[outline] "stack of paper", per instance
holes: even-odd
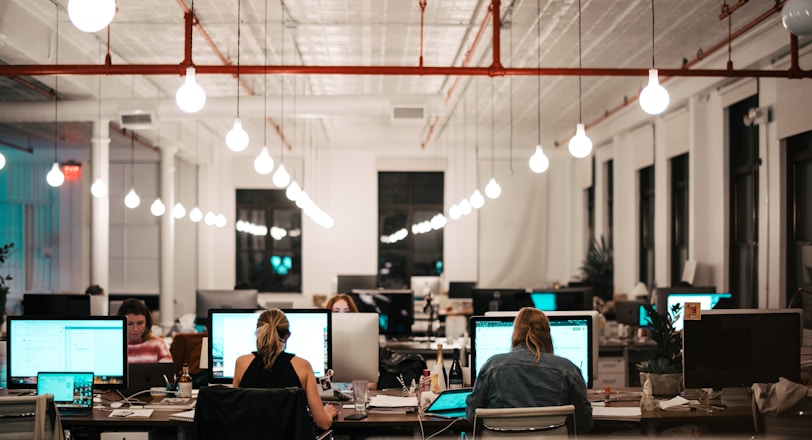
[[[416,411],[418,403],[416,397],[403,397],[384,395],[377,395],[372,397],[369,406],[369,412],[407,413]]]

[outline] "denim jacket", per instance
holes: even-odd
[[[554,406],[573,404],[575,408],[575,428],[577,433],[589,432],[592,427],[592,408],[587,398],[587,389],[580,371],[569,359],[543,352],[538,363],[534,363],[534,355],[525,344],[520,344],[507,353],[493,356],[484,365],[476,380],[472,394],[466,400],[466,418],[473,423],[475,408],[508,408]]]

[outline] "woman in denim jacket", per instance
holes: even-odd
[[[476,408],[511,408],[553,406],[572,404],[575,406],[575,428],[577,433],[589,432],[593,426],[592,409],[587,397],[587,389],[580,370],[570,360],[554,355],[549,321],[546,315],[538,309],[526,307],[520,310],[514,321],[514,328],[512,336],[512,347],[511,352],[492,356],[484,365],[478,376],[472,393],[466,400],[466,413],[468,420],[472,422]]]

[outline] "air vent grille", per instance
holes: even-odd
[[[131,129],[146,129],[153,128],[155,123],[155,119],[153,114],[148,112],[133,112],[129,113],[124,113],[120,114],[120,122],[122,128]]]
[[[394,124],[420,124],[425,122],[427,110],[425,106],[393,106],[391,113],[391,122]]]

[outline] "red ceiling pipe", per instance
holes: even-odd
[[[425,9],[427,4],[426,0],[419,0],[419,6],[421,10],[421,14],[420,37],[420,43],[419,66],[422,67],[423,65],[423,61],[424,33],[424,21]]]
[[[491,4],[489,8],[491,12],[493,29],[492,46],[492,63],[491,67],[494,72],[491,76],[501,76],[501,72],[503,68],[501,61],[501,38],[500,25],[501,27],[500,12],[500,0],[492,0]]]
[[[732,13],[740,7],[747,3],[750,0],[740,0],[734,5],[730,6],[725,3],[721,6],[721,12],[719,16],[719,20],[722,20],[733,14]]]

